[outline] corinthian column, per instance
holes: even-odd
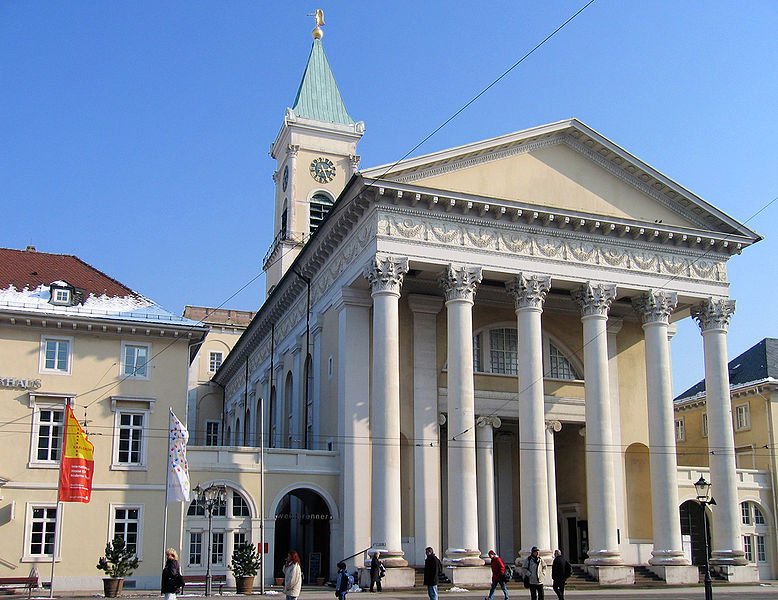
[[[550,528],[546,454],[544,395],[542,363],[542,347],[541,316],[544,301],[551,286],[551,277],[521,274],[506,284],[506,289],[514,296],[518,333],[518,346],[519,452],[520,475],[522,492],[520,502],[521,538],[520,556],[528,556],[533,545],[539,547],[543,556],[551,556],[549,533]]]
[[[734,438],[730,400],[726,337],[731,316],[735,309],[735,301],[724,298],[711,298],[701,304],[692,308],[691,315],[698,323],[703,335],[708,432],[711,490],[718,504],[713,512],[713,527],[711,563],[719,565],[746,565],[740,534],[740,517],[738,496]]]
[[[365,277],[369,280],[373,299],[372,404],[370,419],[372,439],[372,462],[372,551],[380,550],[385,566],[400,567],[406,566],[401,543],[400,409],[399,384],[399,331],[398,302],[403,278],[408,270],[408,259],[377,255],[365,270]]]
[[[478,512],[478,534],[479,546],[484,558],[488,550],[496,550],[497,539],[496,532],[494,461],[494,429],[500,427],[501,421],[497,416],[482,416],[477,419],[476,439],[477,447],[476,451],[477,463],[478,494],[477,498]]]
[[[478,547],[477,493],[476,470],[472,324],[472,310],[476,288],[482,277],[480,267],[457,267],[450,265],[440,281],[446,297],[448,342],[447,352],[448,366],[448,521],[448,544],[444,563],[453,566],[483,566]]]
[[[674,429],[674,418],[668,329],[670,316],[677,305],[677,293],[652,290],[633,301],[633,306],[642,319],[645,341],[646,382],[648,401],[649,452],[650,465],[653,533],[654,546],[649,563],[653,565],[689,565],[683,554],[678,494],[676,451]]]
[[[623,565],[618,543],[615,483],[613,459],[619,448],[613,448],[611,431],[612,426],[608,369],[607,334],[606,328],[608,311],[616,295],[616,284],[589,283],[572,293],[572,297],[581,308],[583,328],[586,423],[586,469],[588,526],[590,547],[586,564],[597,566]]]

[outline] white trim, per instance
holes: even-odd
[[[116,519],[116,509],[138,510],[138,527],[136,547],[136,555],[139,560],[143,560],[143,545],[144,505],[132,503],[109,503],[109,522],[106,542],[110,542],[114,539]]]
[[[41,334],[39,365],[39,373],[43,374],[58,375],[71,375],[72,371],[74,348],[74,338],[71,336],[64,336]],[[64,341],[68,343],[67,370],[45,368],[46,359],[46,341]]]
[[[119,377],[123,379],[140,380],[147,380],[151,379],[151,374],[152,366],[151,362],[152,354],[152,343],[128,341],[122,341],[121,346],[119,366]],[[125,370],[125,353],[128,348],[146,348],[145,374],[132,373],[128,374]],[[137,370],[137,359],[135,368]]]
[[[747,401],[736,404],[733,408],[734,427],[734,431],[738,432],[743,431],[747,431],[751,429],[751,419],[750,402]],[[742,426],[740,423],[739,413],[741,408],[744,409],[743,412],[744,417]]]
[[[22,555],[21,562],[39,562],[51,558],[51,554],[32,554],[29,552],[31,543],[32,534],[31,530],[33,521],[33,510],[37,508],[49,509],[54,508],[57,510],[58,528],[55,523],[55,538],[54,547],[55,561],[61,561],[61,533],[63,529],[64,509],[64,504],[59,506],[57,502],[27,502],[25,505],[24,546],[22,550]]]
[[[62,432],[61,433],[63,437],[66,423],[65,420],[64,410],[67,405],[72,404],[73,396],[68,396],[52,395],[49,400],[44,400],[47,396],[40,394],[30,394],[30,399],[29,403],[32,410],[31,428],[30,437],[28,462],[27,467],[33,469],[58,469],[60,464],[60,460],[41,460],[37,458],[37,454],[40,424],[40,410],[60,410],[63,414],[63,419],[61,423]]]
[[[138,470],[147,470],[147,460],[149,440],[149,431],[150,419],[153,406],[153,401],[146,399],[140,399],[112,397],[112,409],[114,413],[114,421],[111,470],[121,470],[125,471]],[[141,438],[140,461],[137,463],[125,463],[119,462],[119,448],[121,425],[121,416],[124,414],[137,415],[139,414],[143,416],[143,421],[141,429]],[[136,407],[122,406],[122,402],[134,402],[147,403],[147,409]]]

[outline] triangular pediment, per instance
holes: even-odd
[[[403,161],[390,166],[377,167],[362,173],[368,177],[508,201],[550,209],[646,223],[660,223],[671,226],[760,238],[744,226],[576,120],[568,120]]]

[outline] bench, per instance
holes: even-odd
[[[184,585],[184,589],[189,586],[206,587],[206,575],[183,575]],[[213,574],[211,577],[212,586],[218,586],[219,594],[222,595],[224,586],[226,585],[226,575],[222,574]]]
[[[40,587],[39,578],[35,576],[29,577],[0,577],[0,588],[7,589],[27,589],[28,593],[28,599],[31,598],[32,590]]]

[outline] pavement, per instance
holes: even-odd
[[[613,600],[650,599],[705,600],[703,585],[682,586],[620,587],[602,587],[595,585],[566,588],[565,597],[571,600],[594,600],[602,598]],[[757,584],[743,585],[720,583],[714,585],[713,594],[714,599],[737,600],[741,599],[756,600],[770,599],[778,600],[778,581],[763,581]],[[359,600],[363,594],[372,600],[427,600],[426,588],[419,587],[410,590],[394,591],[384,591],[380,595],[367,592],[351,592],[348,600]],[[440,600],[485,600],[486,590],[441,587],[439,591]],[[331,587],[305,586],[298,600],[333,600],[335,590]],[[104,598],[103,594],[93,591],[54,590],[54,597],[70,600]],[[131,600],[140,600],[144,598],[160,598],[160,594],[154,590],[124,590],[119,597]],[[512,600],[529,599],[529,592],[519,585],[510,585],[509,592]],[[238,595],[234,592],[227,591],[222,595],[232,600],[261,597],[259,590],[250,595]],[[271,587],[266,589],[265,596],[270,600],[286,600],[282,593]],[[193,599],[202,598],[203,594],[188,594],[178,595],[178,599]],[[545,588],[545,599],[557,600],[550,586]],[[46,600],[50,598],[49,593],[32,595],[34,600]],[[494,596],[494,600],[504,600],[499,589]],[[15,595],[21,599],[27,596],[23,591]],[[220,597],[216,594],[212,597],[216,600]]]

